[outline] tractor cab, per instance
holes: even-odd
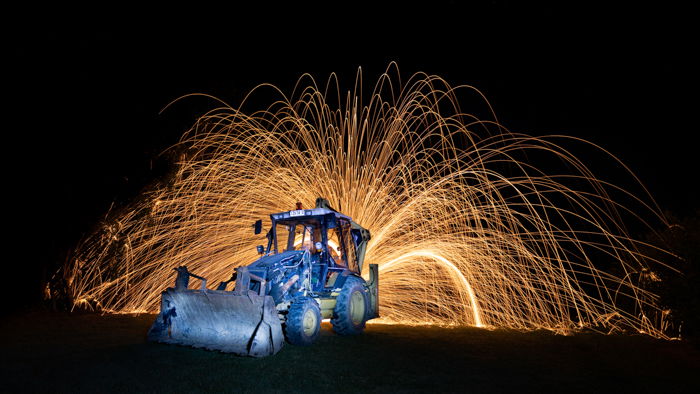
[[[312,281],[311,286],[314,291],[321,292],[330,290],[334,285],[338,276],[348,271],[359,276],[362,269],[362,259],[358,259],[358,250],[364,247],[365,241],[359,228],[353,229],[353,220],[347,216],[328,208],[321,207],[310,209],[299,209],[270,215],[272,226],[268,236],[268,244],[264,254],[268,256],[295,251],[308,252],[312,265]]]

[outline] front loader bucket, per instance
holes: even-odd
[[[272,297],[258,295],[251,292],[247,295],[238,295],[228,291],[208,290],[180,290],[169,288],[162,295],[161,311],[149,331],[148,340],[158,342],[185,345],[247,356],[262,357],[275,354],[282,348],[284,340],[281,324]]]

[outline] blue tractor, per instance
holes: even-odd
[[[181,344],[244,355],[260,357],[277,353],[283,346],[284,340],[295,345],[310,345],[319,337],[321,320],[329,318],[335,332],[341,335],[353,335],[363,332],[367,320],[379,317],[378,282],[378,268],[376,264],[369,264],[370,281],[366,282],[361,276],[365,253],[371,233],[345,215],[331,208],[327,200],[318,198],[314,209],[303,209],[298,202],[296,209],[271,215],[271,227],[267,234],[267,246],[259,245],[257,249],[261,257],[250,265],[236,268],[231,280],[220,283],[216,290],[206,288],[206,279],[189,272],[185,266],[178,268],[174,288],[168,288],[162,295],[160,312],[148,333],[149,340],[159,342]],[[190,276],[202,281],[199,289],[188,289]],[[262,234],[262,219],[254,224],[254,234]],[[226,290],[231,282],[235,282],[234,290]]]

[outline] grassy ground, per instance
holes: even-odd
[[[336,336],[325,322],[321,338],[313,347],[286,346],[278,355],[262,359],[246,358],[178,346],[147,343],[144,335],[155,316],[73,315],[44,312],[34,312],[5,319],[0,324],[1,351],[0,360],[0,391],[13,392],[353,392],[581,392],[700,392],[700,351],[689,343],[660,341],[641,336],[607,336],[595,334],[581,334],[566,337],[543,332],[522,332],[468,328],[449,328],[370,325],[363,336],[344,337]]]

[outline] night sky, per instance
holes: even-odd
[[[271,4],[227,10],[179,10],[177,18],[160,12],[146,13],[97,11],[89,18],[76,17],[76,10],[60,10],[60,14],[17,15],[27,22],[10,35],[5,60],[11,71],[4,74],[10,103],[5,105],[5,191],[13,205],[6,205],[13,222],[7,273],[25,278],[20,286],[28,302],[36,299],[42,278],[50,274],[70,248],[98,222],[112,203],[125,204],[162,172],[163,162],[157,155],[174,143],[201,113],[215,104],[203,99],[190,99],[159,115],[159,111],[172,100],[184,94],[199,92],[214,95],[236,107],[244,93],[260,83],[270,82],[289,92],[297,78],[307,71],[323,82],[331,72],[337,72],[345,90],[352,88],[357,67],[362,66],[367,88],[392,60],[406,77],[418,71],[440,75],[452,84],[470,84],[480,89],[491,102],[501,123],[513,131],[537,135],[564,134],[582,137],[605,147],[631,167],[648,186],[662,208],[681,216],[697,210],[697,144],[690,141],[697,132],[696,120],[691,116],[697,105],[696,63],[689,61],[698,44],[690,39],[689,11],[684,9],[527,6],[495,1],[468,7],[455,2],[429,2],[430,6],[412,7],[401,4],[382,8],[362,3],[348,3],[329,10],[326,5],[303,10]]]

